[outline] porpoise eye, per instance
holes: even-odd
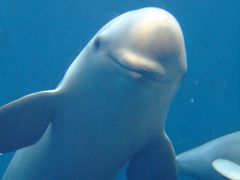
[[[95,49],[99,49],[101,45],[102,40],[100,39],[102,38],[98,37],[94,40],[94,45]]]

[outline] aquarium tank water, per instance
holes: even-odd
[[[223,135],[240,130],[240,22],[240,1],[236,0],[163,0],[138,0],[121,1],[105,0],[101,1],[93,0],[54,0],[44,1],[10,0],[6,1],[0,0],[0,106],[29,93],[56,87],[58,83],[73,60],[96,32],[108,21],[126,11],[152,6],[162,8],[172,13],[178,20],[183,30],[187,53],[188,69],[180,88],[171,106],[167,119],[166,130],[172,141],[177,154],[193,148]],[[10,152],[0,156],[0,180],[14,153]],[[124,174],[120,174],[117,179],[122,180],[126,178]],[[179,180],[186,180],[191,178],[180,175]]]

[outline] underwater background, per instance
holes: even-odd
[[[40,1],[16,0],[0,0],[0,105],[1,105],[27,94],[56,87],[70,64],[95,33],[108,21],[124,12],[148,6],[156,6],[170,11],[178,20],[184,33],[188,60],[188,71],[172,104],[167,119],[166,130],[172,141],[177,154],[190,149],[215,138],[236,131],[240,131],[240,4],[240,0],[135,0],[121,1],[107,0],[103,1],[91,0],[44,0]],[[0,179],[8,164],[14,153],[8,153],[0,157]],[[180,180],[186,180],[191,178],[180,176]],[[123,180],[125,177],[119,176],[119,180]]]

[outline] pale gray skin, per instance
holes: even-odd
[[[14,180],[61,179],[104,180],[113,179],[117,172],[126,162],[130,161],[128,172],[128,179],[177,179],[177,174],[174,151],[170,142],[163,129],[169,107],[187,68],[184,41],[180,26],[172,15],[162,9],[154,8],[144,8],[139,10],[128,12],[112,20],[97,33],[72,64],[58,87],[54,90],[40,92],[26,96],[4,106],[0,110],[0,152],[6,152],[24,148],[17,151],[2,180]],[[145,167],[148,162],[148,168]]]
[[[222,180],[226,179],[215,170],[212,165],[212,162],[217,159],[225,159],[229,160],[238,164],[240,164],[240,132],[236,132],[231,134],[224,136],[193,149],[189,151],[183,153],[177,156],[177,162],[179,173],[181,173],[194,177],[195,179],[206,180]]]

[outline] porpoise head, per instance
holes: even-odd
[[[95,51],[101,56],[107,56],[109,61],[113,61],[124,68],[130,71],[133,78],[146,77],[161,83],[169,83],[179,81],[185,73],[187,68],[184,40],[180,26],[174,17],[169,13],[161,9],[155,8],[143,8],[143,9],[132,11],[124,14],[114,19],[104,26],[95,36],[90,43],[90,45],[94,46]]]
[[[67,84],[68,89],[80,89],[84,91],[89,91],[90,87],[101,87],[102,91],[111,91],[112,94],[114,89],[122,92],[115,92],[124,94],[133,95],[128,92],[138,91],[134,95],[139,94],[142,98],[144,95],[149,102],[150,96],[158,102],[160,97],[162,102],[169,104],[174,96],[187,69],[186,54],[183,34],[177,20],[171,14],[164,10],[157,8],[145,8],[125,13],[113,19],[99,30],[80,54],[69,69],[64,78],[63,84]],[[71,88],[70,83],[74,86],[78,86],[78,88]],[[102,87],[103,83],[107,85]],[[125,93],[122,93],[124,89]]]

